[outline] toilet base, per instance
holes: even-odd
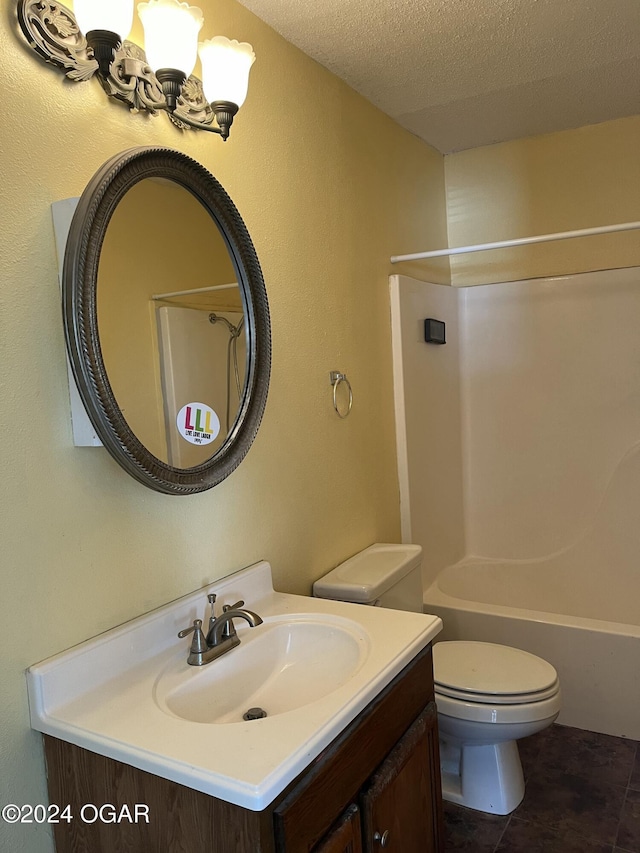
[[[516,741],[506,741],[495,744],[462,745],[454,739],[444,739],[441,735],[440,744],[442,787],[443,798],[448,801],[483,812],[505,815],[513,811],[523,799],[525,790],[524,778]]]

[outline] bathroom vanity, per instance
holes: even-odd
[[[69,809],[74,820],[54,825],[57,853],[112,853],[116,850],[204,853],[373,853],[379,849],[423,853],[442,850],[442,814],[437,730],[430,643],[442,626],[436,617],[274,593],[268,564],[259,564],[214,586],[220,599],[235,600],[239,592],[265,622],[257,628],[237,626],[242,645],[205,667],[187,667],[188,644],[174,637],[199,611],[208,590],[200,591],[29,669],[32,726],[44,733],[50,802]],[[83,804],[113,804],[117,816],[125,804],[129,810],[116,824],[81,816]],[[241,710],[249,701],[268,710],[267,718],[243,721]],[[135,820],[135,803],[149,808],[141,816]],[[130,661],[131,651],[138,649],[143,660]],[[324,648],[331,664],[324,670]]]
[[[131,851],[192,851],[196,853],[300,853],[312,850],[324,853],[342,853],[380,850],[383,837],[386,849],[411,853],[434,853],[442,850],[441,807],[437,728],[431,676],[431,648],[423,650],[362,713],[301,773],[269,807],[257,813],[45,735],[50,802],[71,805],[71,813],[78,816],[84,803],[112,803],[116,806],[139,803],[149,805],[149,821],[82,824],[77,817],[69,824],[61,823],[54,827],[57,853],[111,853],[116,849]]]

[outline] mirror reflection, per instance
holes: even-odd
[[[142,444],[162,462],[181,469],[198,466],[212,457],[233,430],[246,389],[248,370],[248,331],[242,294],[226,243],[211,215],[188,190],[173,181],[147,177],[130,188],[118,204],[107,228],[98,266],[96,301],[100,347],[113,394],[130,428]]]

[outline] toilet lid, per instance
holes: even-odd
[[[557,673],[553,666],[539,657],[519,649],[496,644],[466,641],[438,642],[433,648],[434,681],[437,693],[468,701],[510,704],[538,701],[550,697],[559,689]]]

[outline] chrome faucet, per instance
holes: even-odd
[[[194,620],[193,625],[179,632],[178,637],[183,638],[192,632],[194,634],[187,661],[189,665],[200,666],[208,663],[225,654],[241,643],[232,620],[236,618],[244,618],[252,628],[260,625],[263,621],[260,616],[252,611],[243,608],[245,601],[239,601],[232,605],[224,605],[222,614],[216,618],[214,608],[216,598],[215,594],[209,594],[210,614],[207,635],[202,630],[202,620],[198,619]]]

